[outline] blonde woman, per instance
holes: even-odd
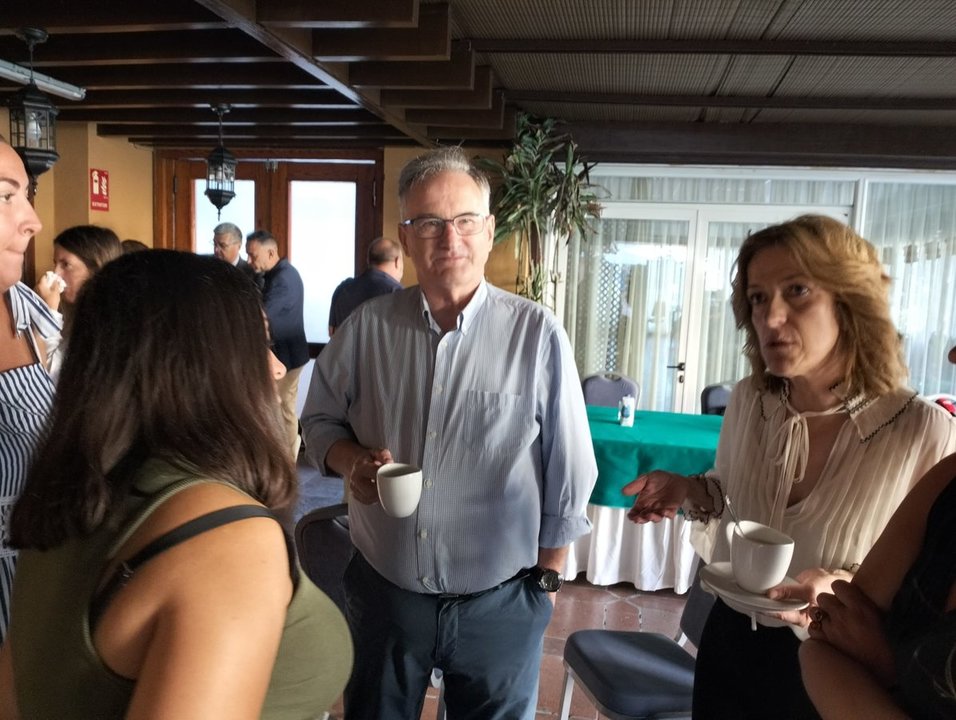
[[[772,600],[799,599],[814,604],[818,593],[829,591],[834,579],[849,579],[912,486],[934,464],[956,448],[956,423],[943,411],[906,387],[900,340],[889,314],[887,278],[875,249],[847,225],[823,216],[806,216],[756,232],[745,240],[738,255],[732,298],[737,325],[746,332],[745,350],[754,373],[737,384],[727,408],[713,471],[693,478],[657,471],[641,476],[623,489],[638,496],[629,515],[637,523],[673,516],[680,507],[699,521],[698,548],[708,562],[727,561],[725,497],[730,495],[739,517],[772,525],[795,539],[795,550],[788,574],[798,581],[769,590]],[[759,615],[757,631],[751,631],[751,618],[718,599],[705,627],[697,659],[693,712],[695,718],[811,718],[817,716],[800,680],[797,649],[810,619],[808,611]]]

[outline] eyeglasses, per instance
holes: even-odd
[[[488,215],[483,215],[476,213],[465,213],[450,219],[445,219],[434,217],[421,217],[405,220],[400,223],[402,226],[411,227],[419,239],[431,239],[439,237],[444,234],[446,224],[451,224],[460,236],[470,236],[482,232],[485,228]]]
[[[234,242],[228,242],[214,241],[214,246],[220,250],[224,250],[229,247],[240,243],[238,241]]]

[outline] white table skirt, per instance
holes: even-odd
[[[680,516],[674,519],[640,525],[631,522],[626,518],[627,509],[593,505],[588,505],[587,514],[593,525],[591,535],[581,537],[571,546],[564,574],[566,578],[573,578],[585,571],[587,580],[594,585],[606,586],[622,582],[632,583],[637,589],[651,591],[672,587],[679,594],[686,593],[692,583],[695,564],[695,552],[690,542],[691,523]]]

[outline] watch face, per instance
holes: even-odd
[[[541,569],[538,581],[542,589],[548,592],[555,592],[559,590],[563,582],[563,580],[557,571],[550,569]]]

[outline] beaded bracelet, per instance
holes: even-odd
[[[689,480],[698,483],[712,502],[712,508],[708,509],[700,506],[693,507],[685,503],[684,508],[684,513],[687,518],[697,521],[708,522],[712,519],[721,517],[724,509],[724,499],[722,488],[718,479],[704,473],[689,475]]]

